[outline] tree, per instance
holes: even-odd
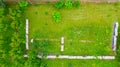
[[[28,59],[26,63],[25,62],[25,67],[27,66],[28,67],[40,67],[41,65],[41,59],[37,57],[37,52],[33,50],[30,50],[28,53]]]
[[[3,42],[4,43],[0,44],[0,51],[2,50],[2,52],[0,52],[0,53],[2,53],[1,57],[2,56],[2,58],[1,58],[3,63],[2,64],[2,65],[6,64],[4,65],[11,65],[12,67],[21,66],[21,67],[24,65],[22,65],[24,62],[24,58],[23,60],[24,56],[23,58],[24,52],[24,47],[22,47],[26,44],[23,42],[25,40],[25,36],[24,38],[25,32],[21,37],[21,32],[25,31],[24,30],[23,27],[25,26],[25,22],[24,24],[22,20],[21,22],[22,14],[24,11],[21,11],[19,6],[14,6],[16,7],[13,7],[8,10],[8,14],[6,16],[2,16],[2,19],[0,23],[1,27],[0,25],[0,36],[3,38],[1,38]],[[17,30],[17,34],[16,32]],[[1,3],[1,0],[0,1]],[[1,29],[2,28],[4,29]]]
[[[77,0],[74,2],[74,5],[77,9],[80,5],[80,2]]]
[[[0,0],[0,7],[5,7],[5,2],[4,4],[5,0]]]
[[[66,0],[65,5],[65,7],[69,9],[70,8],[72,8],[73,4],[71,0]]]
[[[61,21],[61,16],[59,12],[54,12],[53,14],[53,18],[56,23],[57,21],[57,23]]]
[[[63,0],[61,0],[55,4],[55,7],[59,9],[62,8],[64,3],[63,4]]]
[[[28,5],[28,2],[26,1],[21,1],[20,3],[19,1],[19,5],[21,9],[21,10],[25,10]]]
[[[1,17],[6,14],[5,1],[6,0],[0,0],[0,17]]]
[[[0,8],[0,17],[4,16],[5,14],[6,16],[6,8]]]

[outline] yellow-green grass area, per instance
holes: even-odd
[[[36,38],[43,39],[47,38],[48,39],[54,39],[59,41],[51,41],[51,46],[52,47],[46,49],[46,50],[48,49],[49,53],[54,54],[58,54],[77,55],[114,55],[114,52],[113,52],[111,47],[112,33],[113,24],[116,20],[117,22],[117,13],[115,7],[115,5],[111,4],[86,4],[82,5],[78,8],[75,8],[67,9],[64,7],[61,9],[57,9],[52,6],[54,5],[47,4],[34,6],[36,5],[30,5],[26,11],[25,14],[25,18],[28,18],[29,20],[29,39],[34,38],[35,38],[34,35],[36,34],[40,36],[36,37]],[[57,23],[54,22],[52,15],[55,11],[60,12],[61,16],[61,22]],[[65,37],[65,42],[64,44],[65,48],[63,52],[60,51],[60,47],[61,43],[60,44],[60,39],[62,36]]]
[[[52,59],[48,60],[44,60],[46,61],[46,65],[49,67],[118,67],[118,65],[115,60],[78,60],[64,59]]]

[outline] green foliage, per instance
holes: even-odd
[[[55,4],[55,8],[59,8],[58,9],[62,8],[64,4],[63,1],[64,0],[61,0]]]
[[[77,0],[74,2],[74,5],[77,9],[80,5],[80,2]]]
[[[25,61],[25,66],[23,67],[40,67],[41,65],[41,59],[37,58],[37,52],[33,50],[29,50],[28,55],[28,59],[26,63]]]
[[[14,20],[18,18],[22,17],[22,12],[24,12],[20,10],[19,7],[15,7],[17,8],[9,8],[9,17],[13,20]]]
[[[41,59],[37,57],[38,53],[36,50],[37,48],[38,47],[39,48],[42,55],[42,59],[44,56],[44,59],[46,55],[44,55],[48,53],[45,51],[47,51],[46,47],[48,47],[49,43],[48,41],[42,41],[40,42],[36,40],[35,39],[32,45],[33,45],[32,47],[31,45],[31,50],[29,50],[28,55],[28,59],[26,63],[25,61],[25,67],[43,67],[41,66],[45,67],[46,65]],[[36,47],[35,47],[33,46],[38,46]]]
[[[0,0],[0,7],[5,7],[5,5],[4,0]]]
[[[0,11],[0,17],[4,16],[6,13],[6,8],[1,8]]]
[[[32,45],[32,48],[30,49],[34,49],[34,50],[38,48],[39,46],[39,41],[35,40],[34,41]]]
[[[59,22],[61,21],[61,16],[59,12],[54,12],[52,16],[53,16],[54,21],[58,23]]]
[[[117,53],[116,58],[119,63],[120,61],[120,47],[117,51]]]
[[[40,67],[48,67],[47,63],[43,62],[45,63],[42,63]]]
[[[70,63],[68,63],[68,67],[72,67],[74,66]]]
[[[69,9],[72,8],[73,4],[71,0],[66,0],[65,5],[65,7]]]
[[[46,15],[50,14],[46,11],[45,14]]]
[[[116,50],[117,53],[116,58],[119,63],[120,63],[120,35],[118,33],[118,35],[117,39],[118,37],[117,42],[117,52]],[[120,28],[117,30],[120,31]]]
[[[40,36],[39,31],[35,31],[33,35],[34,38],[36,38]]]
[[[80,2],[77,0],[73,3],[71,0],[66,0],[65,5],[66,8],[69,9],[73,7],[71,6],[73,6],[77,8],[80,6]],[[63,7],[64,5],[64,4],[63,0],[61,0],[54,5],[55,7],[55,8],[59,9]]]
[[[21,10],[25,10],[28,5],[28,2],[26,1],[21,1],[20,3],[19,1],[19,5],[21,9]]]
[[[29,60],[32,60],[37,58],[37,52],[32,50],[31,50],[28,52],[28,56]]]
[[[26,1],[21,1],[23,2],[19,2],[19,6],[21,7],[25,7],[28,6],[28,2]]]
[[[118,30],[117,43],[117,49],[116,54],[117,52],[116,59],[120,64],[120,36],[119,31],[120,33],[120,28],[119,26]],[[120,22],[120,18],[118,18],[118,22]],[[118,2],[119,4],[120,6],[120,2]]]
[[[9,8],[9,14],[13,16],[15,16],[17,13],[15,8]]]
[[[36,16],[38,13],[39,12],[35,12]]]
[[[49,54],[48,50],[51,45],[50,41],[46,40],[42,40],[41,42],[40,40],[39,49],[41,51],[43,59],[44,58],[48,55],[48,52]]]
[[[25,33],[22,32],[25,32],[24,25],[25,25],[24,21],[25,22],[23,18],[22,19],[22,15],[24,11],[21,11],[19,6],[15,5],[15,7],[11,7],[7,10],[8,12],[6,16],[3,16],[0,25],[2,25],[0,28],[4,28],[2,29],[0,29],[1,30],[0,33],[2,34],[0,34],[2,38],[0,41],[3,41],[2,45],[1,43],[0,45],[2,52],[2,54],[5,56],[2,58],[4,62],[3,64],[7,63],[11,64],[11,67],[15,67],[19,66],[17,67],[22,67],[24,62],[24,56],[23,58],[25,46],[22,45],[25,45]],[[2,12],[1,14],[3,14]],[[4,9],[3,10],[4,12]]]
[[[115,6],[119,6],[120,4],[120,2],[118,2],[114,3]]]

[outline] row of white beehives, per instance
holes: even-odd
[[[26,48],[28,51],[29,47],[28,43],[29,39],[28,37],[29,31],[29,23],[27,18],[26,20]]]
[[[77,56],[65,55],[58,55],[60,56],[52,55],[48,55],[47,54],[46,59],[57,59],[55,58],[64,59],[101,59],[110,60],[115,59],[115,56]],[[37,55],[38,58],[42,58],[42,56],[41,55]],[[24,55],[24,57],[28,57],[28,55]]]
[[[61,37],[61,51],[64,51],[64,37]]]
[[[116,51],[117,38],[118,34],[118,27],[119,25],[117,21],[114,25],[113,31],[112,44],[112,50],[115,51]]]

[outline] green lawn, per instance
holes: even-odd
[[[45,39],[45,38],[58,40],[56,41],[51,41],[51,47],[49,48],[49,52],[52,54],[61,54],[78,55],[114,55],[114,54],[111,48],[111,42],[112,34],[113,22],[116,21],[117,21],[117,14],[115,8],[116,7],[112,4],[89,4],[81,5],[81,7],[79,8],[66,9],[64,8],[58,10],[53,7],[53,5],[49,5],[43,4],[45,5],[41,5],[33,6],[35,5],[30,5],[25,13],[25,17],[29,19],[30,23],[30,26],[29,31],[30,29],[29,35],[30,39],[32,38],[36,38],[32,35],[36,34],[40,34],[39,35],[37,38]],[[55,12],[58,11],[62,14],[61,15],[62,18],[60,23],[55,23],[52,17],[53,12]],[[65,38],[65,48],[64,52],[61,52],[60,49],[60,39],[63,35]],[[90,41],[88,42],[81,42],[83,41]],[[49,14],[46,14],[47,13]]]
[[[50,67],[118,67],[116,62],[114,61],[116,60],[77,60],[63,59],[49,59],[51,60],[47,60],[45,61],[47,66]]]

